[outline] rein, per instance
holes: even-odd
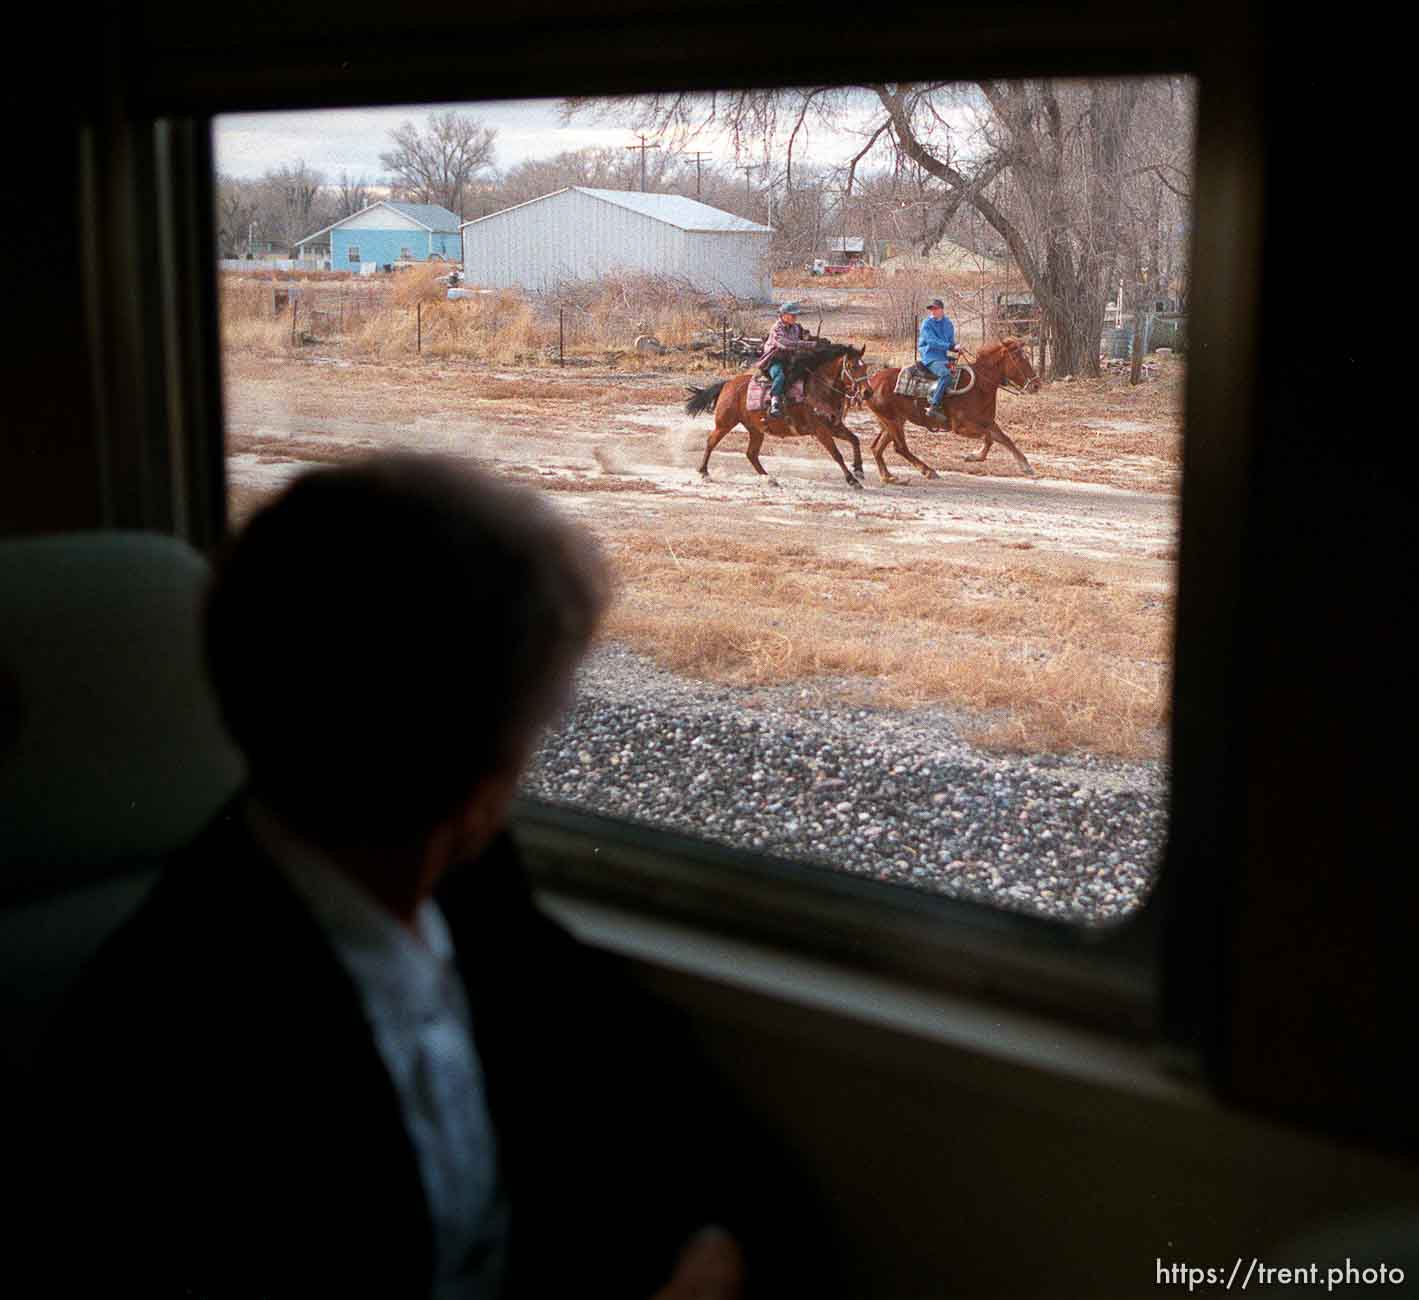
[[[853,378],[848,375],[848,358],[845,353],[840,359],[840,366],[838,380],[847,387],[840,387],[831,381],[817,376],[813,376],[831,392],[843,395],[851,405],[859,405],[863,402],[867,387],[867,377]]]

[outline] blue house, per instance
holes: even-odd
[[[430,204],[415,204],[383,200],[297,241],[302,257],[309,255],[307,246],[329,245],[331,270],[358,270],[362,264],[387,265],[402,261],[461,260],[462,246],[459,217],[442,206]]]

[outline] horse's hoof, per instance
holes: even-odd
[[[781,488],[781,485],[778,480],[770,476],[766,481],[768,486],[775,488]]]
[[[924,477],[929,480],[939,480],[940,476],[935,470],[928,470],[924,473]]]
[[[863,484],[854,478],[850,477],[847,480],[848,484],[858,491],[863,490]]]
[[[891,475],[886,475],[882,477],[882,485],[891,485],[900,483],[901,481],[898,477]]]

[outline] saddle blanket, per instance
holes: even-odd
[[[750,381],[746,398],[746,410],[750,412],[760,412],[768,409],[770,402],[772,381],[755,372]],[[788,386],[785,396],[787,404],[801,402],[805,395],[805,385],[802,379]]]
[[[935,375],[915,362],[912,366],[901,367],[894,390],[895,394],[910,398],[918,398],[929,401],[938,379]],[[960,383],[960,368],[958,364],[956,382]]]

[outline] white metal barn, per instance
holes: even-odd
[[[682,277],[704,291],[729,292],[740,298],[767,300],[773,292],[767,255],[772,229],[683,196],[569,187],[462,225],[464,277],[469,284],[497,288],[516,286],[546,293],[561,283],[592,279],[620,270]]]

